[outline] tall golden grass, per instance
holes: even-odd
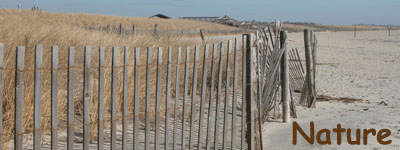
[[[67,106],[66,92],[67,86],[67,59],[69,46],[75,46],[75,52],[76,65],[75,74],[75,94],[76,122],[78,128],[81,124],[81,117],[83,105],[82,91],[83,61],[83,47],[87,45],[92,47],[92,64],[91,91],[90,112],[91,130],[96,132],[97,126],[97,109],[98,47],[103,45],[106,49],[106,66],[111,66],[111,53],[112,46],[119,46],[120,55],[119,64],[122,65],[123,46],[128,46],[131,65],[133,64],[134,54],[133,48],[137,47],[141,47],[141,61],[143,65],[146,61],[146,47],[153,47],[153,64],[156,64],[157,46],[165,47],[163,51],[164,64],[167,56],[167,46],[172,46],[174,49],[172,57],[174,61],[178,58],[176,48],[182,46],[182,56],[185,56],[185,46],[190,45],[201,44],[191,41],[187,41],[182,38],[175,36],[155,36],[151,35],[121,36],[104,32],[87,30],[83,27],[90,25],[94,25],[103,26],[107,24],[122,24],[128,26],[136,24],[138,28],[152,29],[155,24],[159,24],[159,28],[164,30],[183,29],[231,29],[232,27],[211,23],[174,19],[167,20],[163,19],[137,18],[100,15],[56,13],[41,11],[0,9],[0,43],[4,43],[4,65],[3,82],[4,86],[3,95],[3,140],[6,144],[14,135],[13,131],[14,123],[14,95],[15,73],[15,48],[18,46],[26,46],[25,66],[24,77],[24,87],[23,134],[31,136],[33,130],[34,84],[34,48],[36,44],[42,44],[44,49],[42,82],[43,86],[42,101],[42,129],[44,134],[50,133],[50,108],[51,96],[50,91],[51,79],[51,61],[50,52],[52,44],[59,47],[59,89],[59,114],[60,130],[65,129]],[[111,86],[111,67],[105,68],[105,101],[106,119],[109,118]],[[145,66],[139,67],[140,77],[140,107],[144,109],[145,96],[144,92],[145,86]],[[122,67],[114,68],[114,71],[119,71],[117,92],[118,98],[118,110],[122,109]],[[130,76],[129,81],[129,112],[133,111],[133,75],[134,67],[128,67]],[[154,100],[155,96],[155,86],[156,65],[150,67],[151,75],[150,81],[152,86],[151,97]],[[165,91],[165,65],[163,65],[162,78],[162,91]],[[203,47],[200,47],[199,57],[202,58],[203,51]],[[193,61],[193,51],[189,60]],[[192,69],[190,69],[189,77],[190,81]],[[166,98],[163,92],[162,101]],[[95,132],[90,135],[95,138]],[[152,102],[152,108],[154,108],[154,101]],[[198,69],[201,70],[201,62]],[[141,113],[145,110],[141,109]]]

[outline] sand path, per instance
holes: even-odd
[[[292,124],[283,124],[279,122],[270,122],[265,124],[264,129],[264,143],[266,149],[400,149],[400,42],[400,31],[392,32],[392,36],[388,38],[388,33],[383,31],[369,31],[367,32],[358,32],[356,38],[353,37],[353,32],[320,32],[316,33],[319,41],[318,58],[316,80],[316,86],[319,94],[335,97],[346,97],[363,99],[363,101],[353,103],[335,102],[318,102],[316,109],[299,108],[298,113],[299,118],[295,119],[308,134],[309,132],[310,121],[314,122],[316,131],[325,128],[332,130],[339,123],[345,128],[351,128],[353,131],[353,138],[355,138],[355,128],[374,128],[378,130],[385,128],[391,130],[391,135],[388,139],[392,140],[391,145],[381,145],[376,141],[376,137],[369,136],[367,145],[354,146],[347,144],[347,140],[346,135],[342,135],[342,145],[335,144],[337,139],[336,134],[331,134],[332,145],[328,146],[323,146],[316,144],[312,145],[307,143],[302,137],[298,137],[298,145],[292,145]],[[289,33],[289,47],[296,47],[301,48],[301,55],[304,56],[304,42],[302,33]]]

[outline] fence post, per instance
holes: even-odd
[[[158,33],[158,24],[155,24],[154,29],[154,34],[157,35]]]
[[[136,36],[136,24],[133,24],[132,31],[133,29],[133,35]]]
[[[355,25],[354,32],[354,37],[356,37],[357,27],[357,25]]]
[[[283,114],[283,122],[287,123],[290,122],[290,106],[289,91],[290,93],[289,86],[289,82],[288,59],[287,40],[287,31],[281,31],[280,34],[280,49],[284,51],[283,54],[281,61],[281,68],[282,88]]]
[[[307,84],[308,84],[306,89],[310,95],[306,96],[308,97],[308,107],[312,107],[314,105],[315,99],[315,92],[313,89],[314,81],[313,77],[314,73],[313,65],[313,60],[311,46],[310,35],[310,31],[309,29],[305,29],[304,32],[305,51],[306,63],[306,70],[307,70],[306,74],[306,78]]]
[[[247,69],[246,76],[246,85],[245,83],[246,89],[246,95],[245,99],[246,103],[246,117],[247,127],[246,136],[248,147],[249,150],[253,150],[254,148],[255,127],[254,112],[254,107],[255,109],[254,102],[254,93],[253,91],[254,87],[255,77],[253,73],[254,71],[254,67],[253,63],[254,59],[253,57],[254,53],[252,48],[255,38],[255,34],[253,33],[251,34],[245,34],[246,38],[247,36],[246,43],[247,43],[245,51],[246,51],[246,61],[243,63],[246,63],[246,71]]]
[[[122,35],[122,24],[120,24],[119,27],[119,34]]]
[[[312,53],[313,61],[313,80],[314,84],[313,85],[313,89],[315,93],[316,96],[316,84],[315,80],[316,76],[315,74],[316,74],[317,56],[316,57],[317,53],[317,47],[318,41],[316,36],[314,33],[313,37],[314,37],[313,39],[314,41]]]
[[[204,42],[205,38],[204,35],[203,30],[200,29],[200,36],[203,42]]]

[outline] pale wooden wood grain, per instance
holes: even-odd
[[[236,126],[237,118],[237,110],[236,112],[237,104],[237,98],[238,94],[237,90],[237,86],[238,68],[239,64],[238,63],[238,51],[240,51],[239,47],[238,38],[235,38],[235,42],[234,57],[234,61],[233,66],[234,64],[233,84],[233,92],[232,109],[232,136],[231,134],[232,148],[233,150],[237,148],[236,145],[236,136],[237,130]]]
[[[170,144],[169,140],[170,138],[170,132],[169,134],[170,127],[169,125],[170,121],[170,104],[171,90],[170,92],[171,84],[171,74],[172,54],[172,49],[169,45],[168,50],[167,68],[166,86],[166,92],[165,109],[165,117],[166,115],[165,124],[165,145],[164,145],[166,150],[171,149],[169,148]]]
[[[225,88],[225,94],[224,111],[224,122],[223,127],[224,125],[223,132],[223,142],[222,149],[227,149],[228,133],[229,132],[228,128],[229,124],[228,122],[229,120],[228,115],[228,111],[230,92],[230,75],[231,69],[230,54],[232,50],[232,40],[228,40],[228,45],[227,47],[228,49],[226,63],[226,79],[225,83],[226,87]]]
[[[85,45],[84,50],[84,86],[83,90],[84,98],[83,123],[84,123],[83,127],[84,141],[83,145],[83,149],[87,150],[89,149],[90,135],[90,123],[89,119],[90,115],[90,77],[91,73],[90,73],[91,51],[91,47]]]
[[[22,131],[23,123],[23,96],[24,92],[23,79],[24,61],[25,55],[25,48],[26,47],[20,46],[16,48],[16,71],[15,92],[15,125],[14,123],[15,128],[14,145],[14,149],[19,150],[23,149],[23,133],[22,135],[23,129]]]
[[[135,62],[134,81],[134,130],[133,135],[134,133],[133,143],[134,143],[133,147],[134,149],[138,149],[139,142],[140,142],[138,137],[139,129],[139,74],[138,67],[140,64],[140,48],[135,48]]]
[[[151,47],[148,47],[147,50],[147,57],[146,74],[146,106],[145,110],[146,114],[145,119],[146,123],[145,124],[146,128],[145,129],[145,149],[148,150],[149,150],[150,142],[150,107],[151,103],[150,96],[150,73],[151,57],[152,56],[151,51],[152,51]]]
[[[117,136],[116,132],[117,114],[116,106],[117,104],[117,90],[118,80],[117,82],[118,73],[117,69],[118,63],[118,46],[117,48],[116,46],[112,48],[112,71],[111,90],[111,149],[116,149]]]
[[[195,138],[194,134],[195,128],[194,130],[194,125],[196,110],[196,104],[197,90],[198,70],[199,50],[199,46],[196,45],[195,47],[194,62],[193,72],[192,85],[192,102],[190,116],[191,120],[190,127],[189,144],[189,149],[191,150],[193,149],[194,139]]]
[[[217,51],[218,45],[216,44],[213,45],[212,58],[211,75],[210,95],[210,99],[208,113],[207,134],[206,145],[206,149],[209,150],[210,150],[212,140],[211,142],[211,139],[212,135],[211,131],[212,125],[212,120],[215,116],[212,114],[216,114],[212,112],[212,111],[215,95],[214,96],[215,82],[216,65]]]
[[[34,135],[34,149],[41,149],[41,127],[42,121],[41,122],[42,113],[41,115],[42,109],[41,110],[42,100],[41,101],[42,94],[42,70],[41,72],[42,67],[42,63],[43,49],[42,45],[36,45],[35,48],[35,68],[34,95],[34,129],[35,127]],[[3,53],[3,52],[2,48],[0,48],[1,52],[1,58]],[[0,92],[1,95],[3,93],[1,92]],[[1,116],[3,114],[1,113],[0,113]],[[0,75],[2,75],[1,72]],[[2,81],[1,78],[0,81]]]
[[[222,96],[222,70],[223,58],[224,46],[222,41],[220,44],[220,52],[219,61],[218,82],[217,95],[216,104],[216,108],[215,125],[214,142],[214,149],[217,150],[219,149],[219,125],[218,123],[221,118],[220,117],[220,111],[219,111],[221,106]]]
[[[157,69],[156,67],[157,72],[156,85],[156,106],[155,111],[156,109],[155,120],[155,145],[154,149],[157,150],[159,149],[160,138],[159,134],[160,130],[160,110],[161,92],[161,73],[162,67],[161,69],[162,61],[162,47],[158,47],[157,62]]]
[[[174,111],[174,122],[173,139],[173,149],[176,150],[177,148],[177,140],[178,132],[177,134],[178,117],[177,113],[178,109],[178,103],[180,96],[179,97],[180,89],[180,79],[181,61],[181,47],[179,47],[178,50],[178,54],[176,70],[176,74],[175,89],[175,94]]]
[[[190,51],[190,46],[187,46],[186,51],[185,69],[184,84],[184,91],[183,106],[182,123],[182,135],[181,148],[182,150],[186,150],[186,141],[185,137],[186,129],[186,116],[185,118],[187,111],[187,107],[186,107],[188,92],[188,70],[189,72],[188,66]]]
[[[128,46],[124,46],[124,63],[123,81],[123,99],[122,103],[123,107],[123,115],[122,124],[123,128],[122,133],[122,149],[125,150],[127,149],[128,141],[127,137],[127,133],[128,119],[127,121],[128,113],[128,81],[129,75],[128,77],[129,72],[128,68],[129,62],[129,57]]]
[[[104,88],[105,84],[104,75],[104,64],[105,50],[103,46],[102,45],[99,49],[99,68],[98,93],[99,94],[98,99],[98,150],[103,150],[104,136]]]
[[[51,50],[52,55],[52,59],[51,64],[52,68],[51,75],[51,129],[51,149],[54,150],[58,149],[58,46],[52,46],[52,52]]]

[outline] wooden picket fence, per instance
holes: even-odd
[[[310,66],[311,61],[307,58],[307,70],[305,74],[297,49],[289,49],[287,45],[287,32],[274,30],[274,38],[271,29],[266,28],[254,34],[243,34],[242,39],[229,40],[218,44],[191,47],[187,46],[185,51],[180,48],[167,47],[167,56],[163,57],[163,47],[158,47],[154,65],[152,47],[147,48],[145,57],[141,57],[141,48],[130,49],[125,46],[122,52],[116,47],[112,48],[111,54],[107,54],[105,48],[101,46],[95,53],[98,59],[93,61],[91,57],[93,52],[90,46],[85,46],[83,50],[83,57],[75,56],[77,52],[73,46],[68,48],[68,63],[67,68],[59,68],[59,50],[57,46],[51,46],[51,68],[43,68],[43,59],[46,55],[41,45],[35,45],[34,69],[24,69],[26,48],[22,46],[16,47],[15,68],[3,68],[4,45],[0,43],[0,91],[3,91],[3,70],[8,70],[7,76],[15,73],[14,98],[15,105],[14,136],[14,149],[26,149],[24,135],[33,134],[33,149],[117,149],[253,149],[262,149],[262,125],[277,105],[271,106],[271,102],[283,101],[283,118],[286,123],[290,117],[289,105],[295,118],[295,101],[291,95],[293,91],[301,89],[303,99],[301,104],[313,104],[312,99],[315,93],[315,85],[309,81],[315,82]],[[42,75],[43,71],[51,71],[51,128],[44,129],[43,124],[42,105],[43,94]],[[29,130],[23,125],[24,115],[24,87],[28,84],[34,84],[34,112],[30,112],[34,119],[33,129]],[[59,70],[67,70],[66,99],[67,117],[63,119],[59,117],[59,82]],[[34,72],[34,81],[24,83],[24,72]],[[106,103],[105,91],[110,91],[110,109],[105,109]],[[3,140],[3,116],[0,112],[0,140]],[[95,120],[90,116],[90,110],[94,107],[98,107]],[[107,65],[105,55],[112,55],[111,66]],[[43,136],[50,136],[50,144],[43,141]],[[74,57],[79,57],[78,61],[83,59],[82,69]],[[122,84],[119,84],[119,70],[122,70]],[[111,76],[104,75],[106,68],[111,70]],[[122,53],[123,65],[119,65],[120,53]],[[0,92],[0,104],[3,104],[3,92]],[[81,92],[83,96],[78,101],[75,96]],[[283,95],[280,99],[275,99],[278,91]],[[61,132],[66,132],[66,138],[60,138]],[[97,124],[97,132],[92,129],[92,124]],[[76,107],[75,103],[82,103],[82,109]],[[134,87],[130,86],[131,77],[133,77]],[[110,82],[110,89],[106,89],[106,82]],[[0,141],[1,150],[4,143],[10,141]],[[118,99],[122,106],[120,110],[117,105]],[[91,137],[90,133],[96,133],[96,138]],[[155,73],[155,85],[151,83]],[[134,61],[128,58],[134,54]],[[82,88],[75,85],[82,82]],[[141,71],[140,67],[145,67],[145,71]],[[46,134],[48,130],[52,131],[50,135]],[[94,61],[99,65],[92,66]],[[128,108],[131,102],[133,109]],[[143,82],[145,88],[140,88]],[[186,54],[182,61],[182,54]],[[145,80],[140,79],[145,75]],[[97,95],[95,100],[92,95]],[[130,73],[131,68],[134,72]]]
[[[134,65],[130,65],[129,55],[132,51],[128,47],[124,47],[122,59],[123,65],[118,65],[119,53],[118,47],[112,47],[112,66],[105,66],[105,47],[98,47],[98,66],[92,66],[92,48],[85,45],[83,60],[84,67],[80,69],[75,60],[76,51],[74,47],[68,47],[68,68],[59,68],[59,50],[57,46],[51,46],[51,68],[42,68],[43,57],[48,57],[43,52],[43,46],[35,45],[35,67],[32,71],[24,69],[26,48],[22,46],[16,47],[15,68],[2,68],[4,46],[0,43],[0,75],[4,69],[15,71],[15,96],[14,149],[25,149],[24,144],[25,135],[30,134],[23,125],[24,93],[24,84],[34,84],[34,112],[31,112],[34,120],[33,129],[33,149],[49,148],[54,149],[103,149],[107,148],[116,149],[205,149],[258,149],[254,144],[261,145],[261,139],[256,139],[254,126],[257,120],[253,115],[255,107],[254,97],[252,93],[253,83],[253,75],[246,72],[246,68],[251,70],[251,59],[255,49],[245,42],[250,38],[250,34],[245,34],[242,39],[229,40],[226,49],[224,42],[213,45],[211,58],[209,57],[210,45],[204,45],[203,63],[199,62],[200,45],[193,49],[188,46],[186,52],[185,62],[181,62],[182,48],[177,48],[177,62],[173,64],[172,55],[174,48],[168,47],[167,63],[163,63],[163,50],[161,46],[157,50],[157,64],[153,64],[151,47],[147,48],[147,63],[142,65],[139,48],[134,49],[135,58]],[[43,130],[42,123],[42,83],[42,72],[51,70],[51,128]],[[60,125],[59,110],[59,69],[67,70],[67,118],[65,118],[65,125]],[[142,111],[139,97],[140,77],[143,72],[139,72],[138,67],[146,66],[145,110]],[[105,109],[105,80],[111,80],[111,119],[107,120],[104,115],[108,113]],[[122,110],[117,110],[118,86],[118,69],[123,69],[122,102]],[[156,87],[155,100],[151,94],[151,67],[156,67]],[[90,111],[93,101],[98,101],[97,119],[93,122],[90,117]],[[77,90],[82,90],[83,110],[75,108]],[[128,91],[134,91],[133,103],[134,112],[128,112]],[[24,83],[24,72],[34,72],[35,76],[32,82]],[[45,135],[44,130],[51,130],[51,143],[45,145],[42,140]],[[180,87],[180,66],[184,65],[184,84],[183,91]],[[172,75],[175,75],[175,94],[173,99],[171,92]],[[81,118],[82,132],[76,129],[76,117]],[[66,127],[67,139],[59,138],[62,127]],[[93,85],[98,86],[97,99],[92,99]],[[128,87],[129,77],[134,75],[134,87]],[[106,78],[104,72],[108,67],[112,72],[110,78]],[[93,131],[89,126],[94,123],[98,123],[98,131]],[[97,138],[93,141],[90,136],[90,132],[97,132]],[[77,89],[75,84],[83,81],[83,87]],[[161,80],[162,71],[166,71],[166,80]],[[84,139],[81,145],[76,142],[78,136]],[[83,77],[79,78],[76,70],[83,71]],[[193,60],[190,62],[190,54],[194,51]],[[127,70],[133,67],[134,71],[133,75]],[[155,112],[150,108],[155,101]],[[76,111],[84,112],[81,116],[77,116]],[[198,77],[198,70],[202,70],[201,78]],[[107,122],[111,124],[109,129],[104,126]],[[97,83],[92,82],[95,75],[97,79]],[[165,101],[160,98],[165,92]],[[161,106],[165,105],[165,109],[161,113]],[[171,72],[172,68],[176,68],[175,74]],[[0,92],[0,103],[2,101],[2,92]],[[122,117],[118,117],[118,112],[122,112]],[[191,75],[188,68],[193,68]],[[2,119],[0,114],[0,124],[3,124]],[[0,81],[0,91],[3,85]],[[188,79],[192,75],[192,82]],[[199,78],[201,83],[196,83]],[[166,88],[161,87],[165,83]],[[97,74],[92,73],[95,69]],[[0,80],[4,80],[1,75]],[[118,128],[122,125],[122,130]],[[203,68],[199,69],[200,64]]]

